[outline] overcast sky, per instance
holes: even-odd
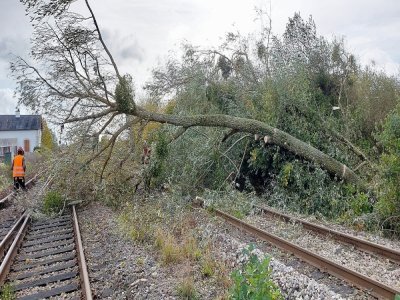
[[[364,64],[374,60],[378,66],[391,74],[400,74],[400,0],[352,0],[274,0],[270,1],[252,0],[240,1],[220,0],[92,0],[92,6],[102,31],[123,73],[130,73],[134,78],[139,90],[144,82],[149,79],[151,69],[166,57],[169,51],[178,49],[182,41],[186,40],[193,44],[203,46],[218,45],[225,33],[234,29],[246,34],[258,29],[259,25],[255,21],[255,7],[272,8],[272,29],[275,34],[282,34],[289,17],[298,12],[306,19],[311,14],[315,21],[318,33],[330,39],[335,36],[345,37],[347,48]],[[13,96],[14,83],[9,74],[9,62],[13,55],[27,56],[29,52],[29,43],[31,28],[22,6],[18,0],[0,0],[0,114],[13,114],[17,103]],[[27,113],[26,109],[21,108],[22,113]]]

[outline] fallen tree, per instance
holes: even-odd
[[[73,0],[21,0],[30,16],[35,29],[32,50],[33,64],[19,56],[12,64],[11,68],[18,83],[20,102],[31,108],[41,110],[50,115],[60,124],[84,124],[86,134],[97,137],[107,132],[112,134],[108,143],[93,155],[93,160],[105,151],[109,151],[107,161],[112,154],[116,139],[124,132],[142,120],[176,125],[185,129],[196,126],[229,128],[239,132],[263,135],[268,143],[275,144],[307,160],[314,162],[338,178],[364,188],[364,184],[350,168],[309,144],[279,129],[257,120],[219,114],[209,114],[189,116],[157,113],[145,109],[136,103],[131,76],[121,75],[118,67],[102,36],[101,31],[89,2],[85,0],[90,15],[89,18],[67,11]],[[129,122],[121,121],[125,115],[135,116]]]

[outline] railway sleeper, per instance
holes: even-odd
[[[32,223],[14,259],[14,263],[9,267],[10,271],[7,277],[7,281],[12,287],[15,293],[16,299],[33,300],[54,297],[64,294],[68,294],[69,299],[80,299],[84,296],[85,299],[92,300],[91,293],[87,283],[82,283],[81,272],[87,268],[82,266],[81,261],[84,261],[84,256],[81,248],[82,246],[79,237],[79,226],[77,222],[75,209],[73,207],[73,220],[70,215]]]

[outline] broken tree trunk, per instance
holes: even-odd
[[[202,115],[186,116],[168,115],[151,112],[145,110],[140,107],[136,107],[135,111],[131,112],[138,117],[152,121],[186,127],[198,126],[219,127],[230,128],[242,132],[257,134],[267,135],[271,137],[270,143],[276,144],[301,157],[316,163],[329,172],[348,183],[354,184],[365,190],[365,185],[355,173],[350,168],[307,143],[300,140],[283,131],[256,120],[224,115]]]

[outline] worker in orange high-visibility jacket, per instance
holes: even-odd
[[[12,167],[14,183],[14,189],[17,190],[20,188],[25,189],[25,174],[26,168],[24,155],[24,151],[20,146],[17,151],[17,155],[14,158],[12,163]]]

